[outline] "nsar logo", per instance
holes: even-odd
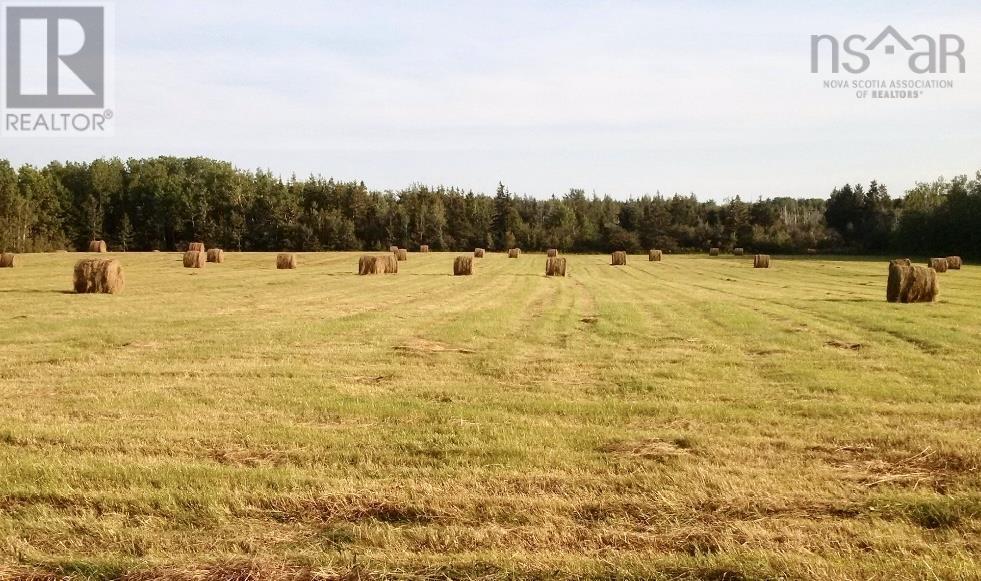
[[[895,55],[898,47],[908,55],[908,67],[915,74],[947,73],[953,69],[960,73],[966,72],[966,62],[964,57],[965,43],[962,37],[954,34],[941,34],[936,37],[920,34],[907,39],[891,26],[887,26],[880,34],[870,41],[868,37],[858,34],[847,36],[841,42],[837,37],[830,35],[811,35],[811,73],[821,73],[822,55],[830,56],[830,72],[836,74],[842,70],[857,75],[870,69],[873,56],[879,55],[880,51],[886,55]]]

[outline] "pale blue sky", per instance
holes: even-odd
[[[17,163],[91,159],[102,156],[203,155],[228,160],[243,168],[267,168],[284,175],[318,173],[343,179],[362,179],[373,189],[396,189],[414,182],[453,185],[490,193],[501,180],[514,191],[542,197],[576,187],[620,197],[650,193],[694,192],[701,198],[826,195],[836,184],[879,178],[897,195],[916,181],[981,170],[981,83],[974,72],[981,64],[981,7],[975,2],[723,2],[510,2],[352,2],[154,1],[130,0],[116,2],[116,136],[102,139],[0,139],[1,155]],[[876,34],[891,23],[905,35],[955,33],[965,38],[968,74],[954,76],[954,90],[932,91],[917,101],[872,101],[820,88],[827,75],[810,75],[810,34]],[[880,63],[862,78],[894,78],[897,62]]]

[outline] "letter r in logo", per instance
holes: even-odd
[[[5,10],[6,100],[8,108],[103,108],[105,101],[105,19],[104,8],[99,6],[6,6]]]

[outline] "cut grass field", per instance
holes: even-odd
[[[452,277],[453,254],[410,254],[397,275],[357,277],[358,253],[300,254],[297,270],[276,270],[275,254],[227,254],[224,264],[184,270],[180,254],[116,254],[125,269],[126,292],[118,296],[69,294],[75,254],[21,255],[16,268],[0,271],[0,577],[156,578],[467,577],[807,578],[812,579],[979,578],[981,529],[981,267],[942,274],[940,303],[915,305],[886,304],[886,260],[774,257],[771,270],[753,270],[751,257],[666,256],[660,264],[632,255],[625,267],[611,267],[609,256],[568,256],[569,278],[545,278],[545,255],[486,255],[471,277]]]

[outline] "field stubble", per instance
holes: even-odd
[[[752,258],[667,256],[660,263],[631,255],[625,267],[611,267],[609,256],[569,256],[569,278],[545,278],[545,255],[486,255],[473,277],[452,277],[453,254],[411,254],[395,276],[357,277],[357,253],[302,254],[297,270],[276,270],[272,255],[227,253],[225,263],[184,270],[177,254],[122,254],[127,290],[118,296],[71,295],[72,255],[27,255],[0,276],[4,310],[0,331],[0,577],[185,578],[358,576],[419,577],[871,578],[908,577],[977,578],[981,551],[981,270],[973,266],[942,275],[939,304],[903,305],[885,303],[886,260],[775,257],[770,270],[753,270]]]

